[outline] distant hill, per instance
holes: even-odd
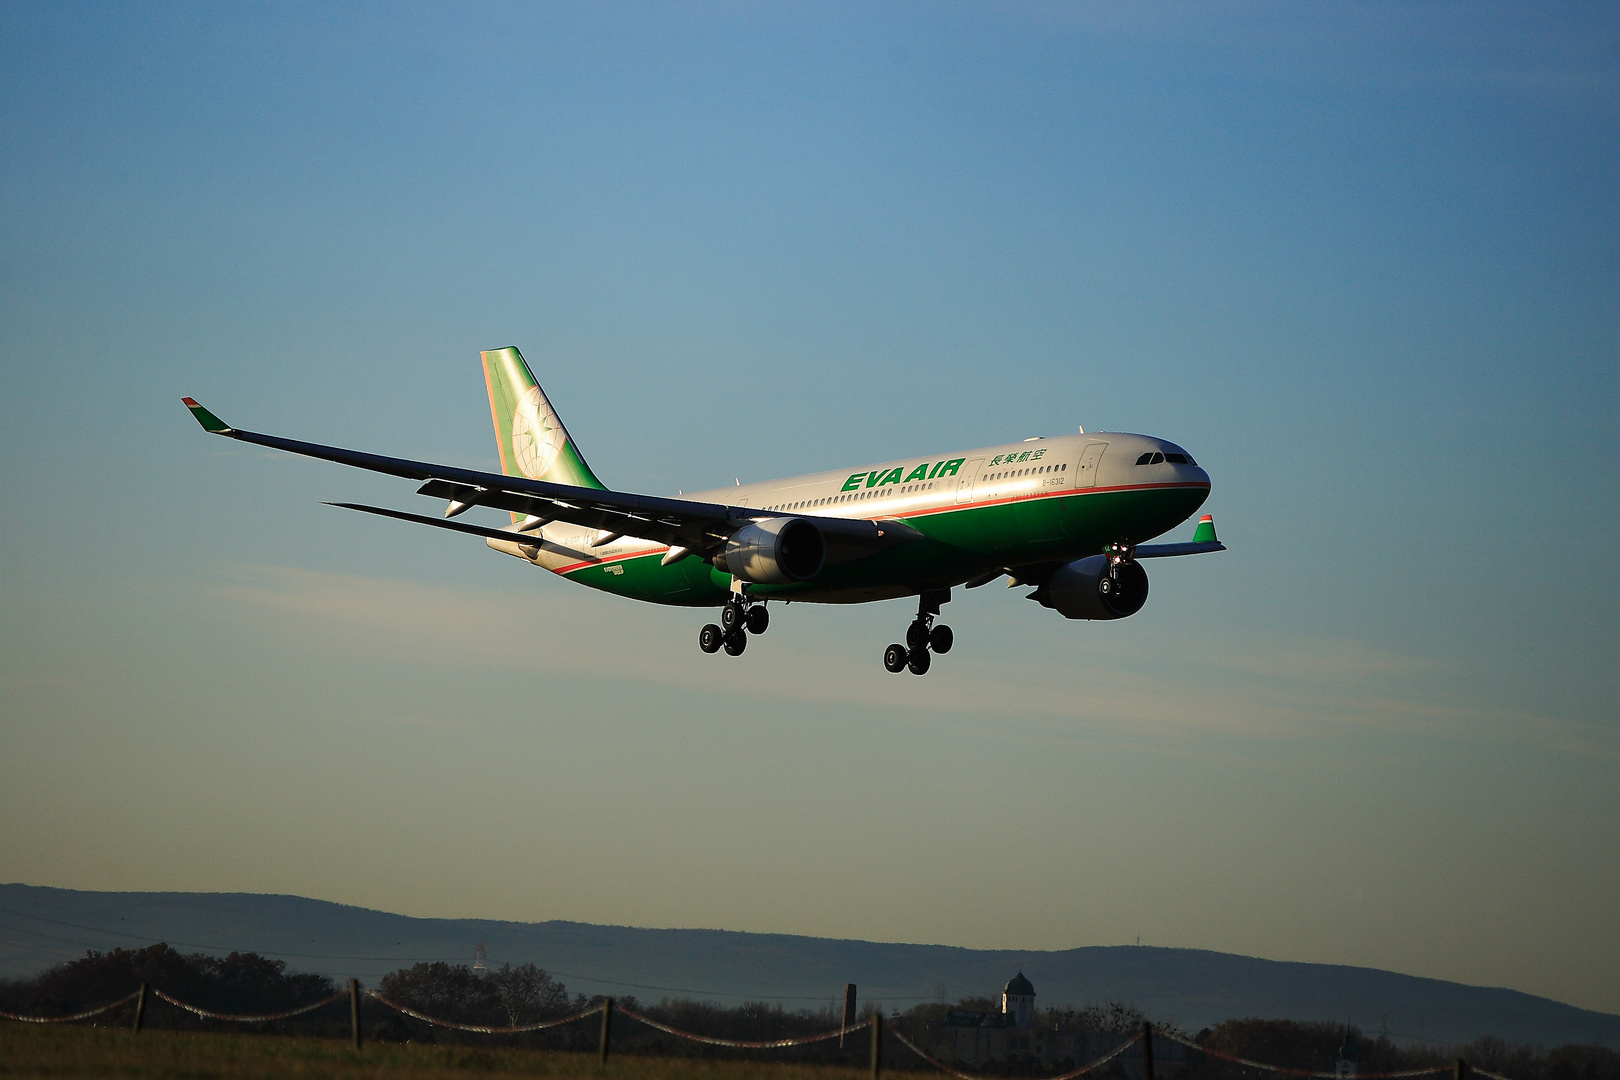
[[[845,982],[857,982],[861,999],[901,1008],[940,996],[993,995],[1020,968],[1035,985],[1041,1004],[1080,1004],[1120,999],[1191,1030],[1234,1017],[1351,1021],[1373,1032],[1384,1022],[1398,1036],[1462,1042],[1485,1034],[1549,1046],[1574,1042],[1620,1047],[1620,1016],[1588,1011],[1527,994],[1347,966],[1280,962],[1199,950],[1124,946],[1017,952],[706,930],[655,930],[554,921],[538,923],[414,918],[310,899],[283,895],[90,892],[0,884],[0,976],[17,977],[83,954],[84,950],[167,942],[183,951],[253,951],[287,960],[289,967],[370,981],[419,959],[471,962],[476,943],[485,943],[490,964],[533,962],[553,972],[575,992],[638,996],[645,1000],[681,996],[778,1001],[792,1010],[840,999]]]

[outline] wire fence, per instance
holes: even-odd
[[[735,1040],[697,1034],[683,1031],[662,1023],[619,1004],[613,1004],[614,1011],[662,1032],[702,1044],[741,1049],[777,1049],[814,1044],[845,1036],[847,1029],[843,1027],[808,1036],[759,1041]]]
[[[874,1012],[867,1021],[815,1034],[771,1040],[739,1040],[684,1031],[606,998],[589,1008],[565,1016],[519,1025],[502,1026],[470,1024],[431,1016],[370,989],[362,990],[356,980],[350,979],[348,988],[318,1001],[284,1011],[256,1015],[221,1013],[192,1004],[145,984],[124,997],[95,1008],[68,1015],[49,1017],[0,1012],[0,1019],[37,1024],[71,1023],[101,1016],[135,1002],[134,1031],[142,1030],[148,995],[207,1020],[261,1025],[308,1014],[348,999],[354,1049],[362,1048],[360,1003],[363,994],[383,1006],[427,1024],[455,1031],[491,1035],[517,1035],[563,1027],[598,1015],[602,1017],[599,1053],[604,1065],[609,1056],[612,1017],[616,1013],[658,1031],[699,1044],[740,1050],[773,1050],[812,1045],[846,1037],[851,1032],[870,1029],[870,1071],[875,1080],[882,1071],[882,1043],[885,1033],[929,1066],[959,1080],[995,1080],[989,1076],[965,1072],[929,1053],[883,1019],[882,1012]],[[1161,1038],[1202,1054],[1258,1071],[1311,1080],[1344,1080],[1344,1073],[1310,1070],[1247,1059],[1200,1043],[1177,1032],[1143,1023],[1142,1030],[1087,1064],[1043,1080],[1074,1080],[1115,1060],[1133,1046],[1141,1045],[1143,1080],[1154,1080],[1152,1039]],[[1355,1074],[1354,1080],[1395,1080],[1450,1073],[1458,1080],[1512,1080],[1499,1074],[1474,1067],[1459,1057],[1453,1064],[1440,1064],[1399,1071]]]
[[[1207,1055],[1247,1067],[1289,1076],[1316,1078],[1323,1080],[1341,1080],[1342,1074],[1337,1072],[1315,1071],[1272,1065],[1236,1056],[1201,1044],[1171,1031],[1162,1030],[1157,1033],[1162,1037]],[[1392,1080],[1454,1071],[1454,1065],[1440,1064],[1410,1070],[1372,1073],[1357,1073],[1354,1080]]]
[[[930,1065],[960,1080],[986,1080],[988,1079],[961,1071],[930,1055],[918,1047],[899,1031],[891,1031],[895,1039]],[[1138,1034],[1097,1059],[1074,1070],[1045,1080],[1072,1080],[1110,1062],[1130,1047],[1139,1043],[1144,1038],[1143,1034]]]
[[[249,1023],[268,1023],[307,1014],[348,997],[349,991],[340,991],[329,997],[304,1006],[276,1013],[257,1015],[229,1014],[215,1012],[182,1001],[160,990],[153,990],[152,995],[179,1008],[205,1019],[230,1022]],[[131,997],[139,996],[139,991]]]
[[[113,1002],[79,1013],[57,1017],[36,1017],[0,1011],[0,1018],[20,1022],[41,1024],[66,1023],[86,1019],[110,1012],[138,998],[141,992],[137,990]]]
[[[367,989],[365,993],[380,1003],[403,1014],[431,1024],[453,1030],[484,1034],[519,1034],[549,1029],[563,1026],[603,1011],[603,1006],[596,1006],[565,1017],[541,1021],[526,1025],[500,1026],[474,1025],[431,1017],[390,999],[376,991]]]

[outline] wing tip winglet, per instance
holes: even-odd
[[[216,416],[192,398],[188,396],[181,399],[183,403],[206,432],[229,435],[233,430]]]
[[[1201,517],[1194,534],[1193,542],[1199,543],[1218,542],[1212,515],[1206,514]]]

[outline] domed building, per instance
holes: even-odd
[[[1030,981],[1020,971],[1005,985],[1002,997],[1002,1013],[1005,1018],[1003,1022],[1013,1027],[1026,1030],[1032,1028],[1034,1023],[1034,1002],[1036,993]]]
[[[1069,1068],[1095,1061],[1138,1037],[1135,1031],[1044,1030],[1035,1028],[1035,988],[1021,970],[1003,987],[1001,1009],[948,1008],[942,1022],[930,1025],[925,1041],[928,1053],[969,1068],[990,1062],[1033,1061],[1045,1069]],[[1188,1049],[1156,1033],[1153,1038],[1153,1057],[1162,1077],[1188,1065]],[[1140,1046],[1127,1046],[1110,1067],[1109,1075],[1123,1074],[1125,1080],[1145,1080],[1144,1058]],[[1351,1072],[1341,1080],[1356,1080]]]

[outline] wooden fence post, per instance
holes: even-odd
[[[870,1073],[872,1080],[879,1080],[881,1072],[881,1047],[883,1020],[881,1010],[873,1012],[871,1024],[871,1040]]]
[[[600,1065],[605,1068],[609,1058],[609,1053],[611,1029],[611,1018],[614,1005],[614,999],[610,997],[604,999],[600,1039]]]
[[[1454,1080],[1468,1080],[1469,1070],[1469,1066],[1463,1058],[1459,1057],[1455,1060],[1454,1071]]]
[[[1145,1020],[1142,1025],[1142,1040],[1143,1070],[1144,1080],[1154,1080],[1154,1065],[1152,1041],[1152,1024]]]
[[[846,984],[843,1010],[840,1033],[839,1046],[843,1050],[845,1043],[845,1035],[848,1029],[854,1025],[856,1016],[857,989],[856,984]]]
[[[144,982],[140,984],[136,1006],[133,1029],[137,1033],[141,1032],[144,1024],[144,1018],[149,989],[148,984]]]
[[[349,982],[350,1000],[350,1012],[352,1035],[352,1048],[358,1053],[362,1048],[361,1010],[359,985],[357,978],[351,978]]]

